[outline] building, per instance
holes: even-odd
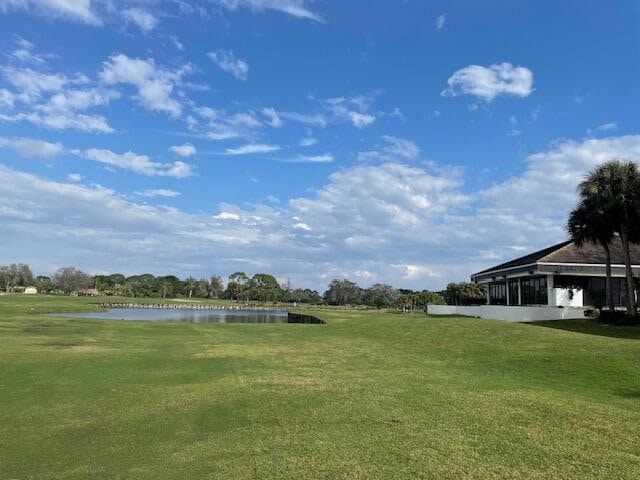
[[[26,294],[33,295],[38,293],[38,292],[37,288],[33,286],[29,286],[24,289],[24,294]]]
[[[559,244],[476,273],[471,276],[472,281],[487,286],[487,303],[493,305],[512,305],[522,306],[537,305],[579,307],[597,306],[606,303],[605,286],[605,251],[601,245],[588,243],[579,248],[573,241],[566,241]],[[627,291],[622,243],[617,236],[610,245],[612,272],[612,287],[615,306],[625,306]],[[630,249],[633,273],[636,280],[640,275],[640,245],[633,244]]]

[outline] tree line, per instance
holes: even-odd
[[[228,299],[244,303],[253,302],[263,303],[276,302],[331,305],[336,306],[364,305],[379,308],[401,308],[409,310],[422,309],[428,304],[445,304],[444,296],[427,290],[417,291],[395,288],[390,285],[378,283],[364,289],[349,280],[332,280],[323,295],[313,289],[292,288],[287,281],[283,286],[272,274],[258,273],[250,276],[243,272],[235,272],[228,277],[226,282],[218,275],[213,275],[208,278],[193,278],[181,279],[173,275],[157,276],[146,274],[127,276],[120,273],[93,276],[73,267],[61,267],[51,276],[34,276],[27,264],[14,264],[9,266],[0,267],[0,289],[7,291],[18,291],[24,287],[35,286],[40,293],[79,294],[97,293],[108,296],[172,298]]]

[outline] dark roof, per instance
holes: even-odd
[[[497,270],[513,268],[539,262],[548,263],[605,264],[605,252],[601,245],[594,243],[586,243],[579,247],[573,242],[569,240],[533,253],[527,255],[484,270],[473,275],[474,276]],[[611,256],[611,263],[624,265],[624,253],[620,238],[616,237],[609,245]],[[634,265],[640,265],[640,244],[631,244],[630,249],[631,263]]]

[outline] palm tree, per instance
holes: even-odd
[[[615,226],[609,217],[605,214],[603,209],[594,205],[590,205],[588,200],[584,200],[570,213],[567,225],[567,230],[575,244],[579,247],[589,242],[601,245],[605,252],[605,267],[606,280],[605,287],[608,309],[613,312],[614,309],[612,282],[611,259],[610,247],[609,246],[614,237]]]
[[[185,284],[186,289],[189,293],[189,297],[190,299],[192,298],[192,294],[195,287],[195,280],[194,278],[190,276],[186,281]]]
[[[640,184],[640,172],[636,163],[629,161],[612,160],[601,165],[592,171],[580,185],[579,190],[581,199],[591,206],[596,206],[615,225],[614,229],[620,236],[622,242],[625,260],[625,268],[627,287],[627,313],[636,314],[635,287],[631,266],[630,253],[630,243],[639,240],[638,227],[640,196],[639,188]]]

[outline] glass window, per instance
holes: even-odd
[[[521,280],[522,294],[522,303],[525,305],[548,305],[547,290],[547,286],[546,277],[529,277]]]
[[[510,281],[509,282],[509,305],[519,305],[518,292],[518,281],[516,280],[512,280]]]
[[[493,305],[506,305],[507,301],[506,296],[506,283],[501,282],[499,283],[493,283],[489,285],[490,303]]]

